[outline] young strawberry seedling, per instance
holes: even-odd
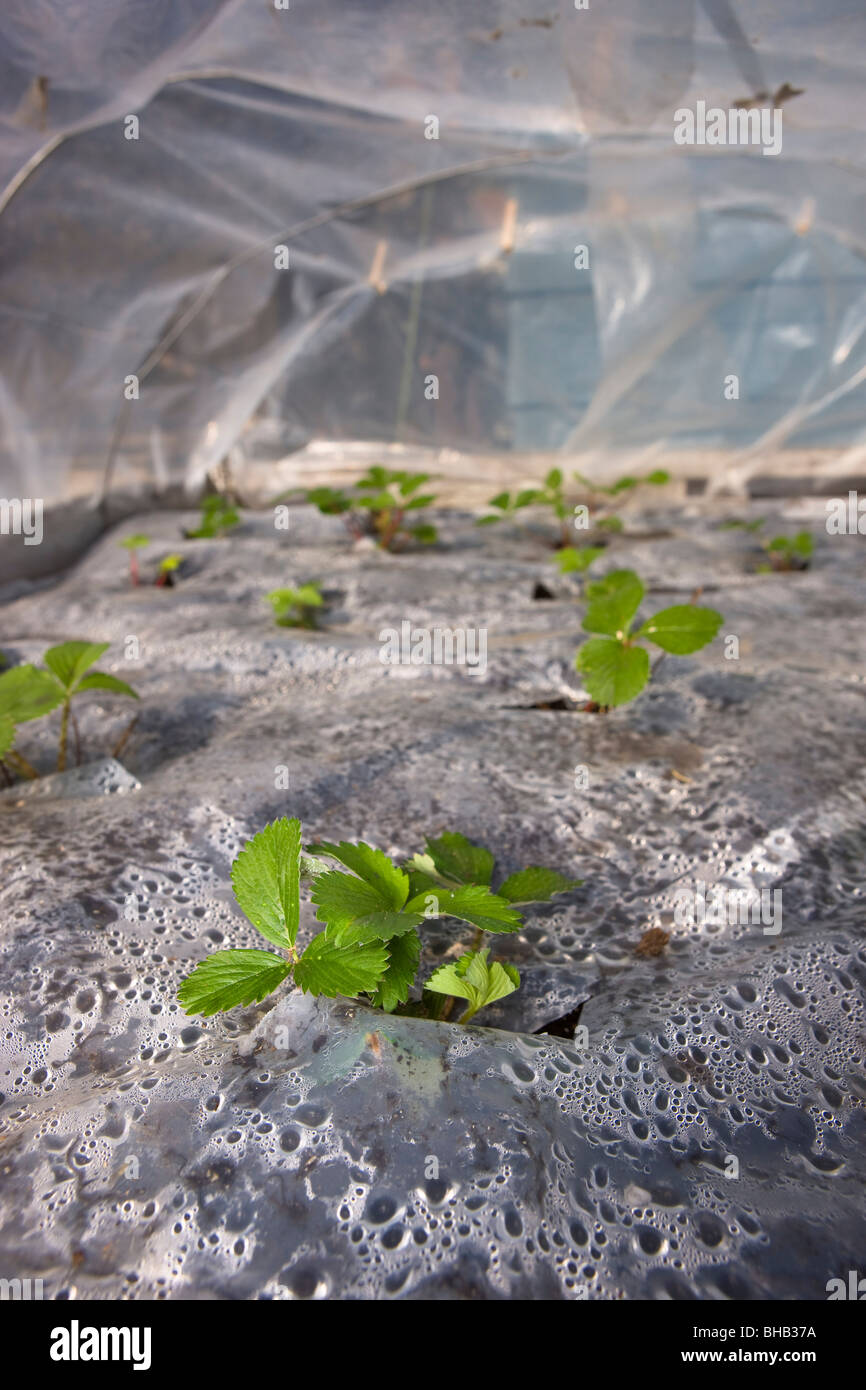
[[[618,533],[624,530],[623,519],[617,514],[615,502],[625,494],[645,486],[663,486],[670,482],[670,474],[665,470],[659,469],[641,477],[623,476],[610,485],[603,485],[593,482],[578,472],[573,473],[574,478],[596,498],[609,499],[601,504],[604,509],[594,522],[594,529],[598,530]]]
[[[119,546],[127,550],[129,557],[129,578],[134,587],[140,585],[140,573],[139,569],[137,551],[147,546],[150,542],[150,537],[141,533],[137,533],[118,542]]]
[[[183,556],[179,554],[170,554],[162,559],[159,564],[155,586],[160,587],[175,587],[175,576],[183,562]]]
[[[536,505],[550,507],[560,528],[559,547],[568,547],[572,536],[568,525],[572,510],[565,499],[563,489],[564,483],[562,471],[555,467],[549,471],[544,480],[543,484],[520,490],[512,494],[507,491],[499,493],[488,502],[488,506],[496,508],[492,514],[480,518],[475,522],[478,526],[494,524],[512,518],[526,507]]]
[[[758,565],[758,572],[764,573],[773,571],[782,572],[802,571],[808,568],[814,551],[814,543],[811,534],[805,530],[792,537],[778,536],[764,543],[764,549],[769,557],[769,564]]]
[[[458,1021],[465,1024],[482,1007],[511,993],[521,984],[517,968],[507,963],[489,960],[489,949],[482,945],[485,931],[519,930],[519,926],[510,928],[484,913],[474,918],[448,910],[455,896],[485,891],[490,893],[495,861],[492,853],[484,847],[474,844],[458,832],[444,832],[440,837],[427,840],[425,853],[415,855],[408,866],[413,893],[419,901],[423,896],[438,915],[457,915],[474,924],[475,930],[470,949],[462,954],[455,964],[440,966],[424,984],[424,998],[433,1017],[447,1018],[454,996],[466,999],[469,1007]],[[581,885],[582,880],[568,878],[555,870],[532,865],[511,875],[495,890],[494,897],[516,911],[518,907],[544,901]],[[437,1000],[430,999],[430,995],[445,996]]]
[[[213,494],[204,498],[201,504],[201,516],[199,526],[183,532],[188,539],[208,539],[221,538],[230,530],[237,526],[241,519],[239,511],[225,498],[220,494]]]
[[[275,620],[279,626],[312,629],[316,628],[316,612],[324,606],[324,600],[317,583],[308,583],[296,588],[282,588],[271,591],[266,597],[273,607]]]
[[[82,641],[69,641],[45,651],[43,660],[56,680],[61,697],[61,721],[57,771],[65,770],[67,757],[68,727],[71,715],[76,738],[77,762],[80,762],[80,740],[77,724],[71,710],[72,698],[89,690],[103,690],[137,699],[137,693],[125,682],[110,674],[91,670],[93,665],[108,649],[110,643],[90,643]]]
[[[320,844],[301,854],[301,822],[284,818],[269,825],[245,845],[232,866],[232,882],[238,905],[255,927],[286,954],[279,956],[258,950],[218,951],[199,964],[180,987],[178,997],[187,1013],[211,1014],[241,1004],[261,1001],[291,974],[297,987],[314,995],[360,997],[390,1013],[408,997],[421,954],[417,927],[424,921],[426,902],[410,895],[410,877],[381,852],[365,844]],[[449,904],[453,914],[471,912],[473,921],[483,912],[502,922],[504,930],[519,930],[520,919],[505,902],[484,891]],[[323,928],[300,954],[296,947],[299,919],[299,885],[301,876],[313,878],[312,899]],[[334,859],[350,872],[329,868],[324,859]]]
[[[324,515],[340,515],[354,541],[360,539],[364,533],[360,518],[353,509],[353,498],[345,491],[327,486],[320,486],[306,492],[305,497],[308,502],[313,505]]]
[[[633,632],[632,625],[645,593],[644,584],[633,571],[619,570],[587,585],[588,606],[582,625],[584,630],[594,635],[579,648],[575,664],[595,708],[601,711],[629,702],[643,690],[650,678],[650,660],[646,648],[638,644],[641,639],[654,643],[665,653],[685,655],[699,650],[715,638],[723,621],[723,616],[714,610],[690,604],[677,605],[661,610]]]
[[[108,649],[109,644],[70,641],[48,649],[43,656],[47,670],[30,665],[15,667],[0,675],[0,757],[30,778],[38,775],[29,763],[13,750],[16,726],[20,723],[42,717],[61,707],[61,721],[57,771],[66,769],[69,719],[71,719],[75,733],[78,763],[80,760],[80,741],[77,724],[71,705],[73,697],[88,690],[99,689],[138,698],[130,686],[112,675],[90,669],[95,661]]]
[[[356,540],[365,532],[360,518],[366,514],[380,549],[391,550],[413,538],[421,544],[431,544],[438,538],[435,527],[426,523],[409,524],[408,514],[422,510],[434,504],[437,498],[431,494],[419,494],[419,489],[429,480],[430,474],[388,470],[375,464],[358,480],[351,492],[324,487],[308,490],[306,498],[325,515],[342,515]]]
[[[381,852],[364,843],[315,844],[302,854],[300,821],[283,818],[268,826],[245,845],[232,865],[232,885],[240,909],[267,940],[281,949],[282,955],[255,949],[217,951],[198,964],[178,989],[178,998],[187,1013],[209,1015],[239,1005],[260,1002],[291,974],[295,986],[314,995],[353,997],[391,1014],[407,1003],[420,960],[421,942],[418,929],[429,917],[452,916],[472,925],[477,933],[519,931],[523,920],[512,902],[486,885],[445,879],[432,856],[416,856],[425,866],[406,873]],[[448,992],[468,998],[472,1015],[484,1004],[516,988],[519,980],[513,968],[488,964],[487,953],[473,949],[468,962],[458,961],[461,986]],[[323,928],[301,952],[297,950],[301,877],[312,879],[311,897]],[[453,870],[465,848],[492,864],[492,857],[457,835],[429,843],[428,851],[444,845],[439,863]],[[527,899],[518,874],[509,883],[522,901]],[[572,883],[556,874],[551,891],[561,891]],[[338,862],[340,869],[328,868],[327,859]],[[523,874],[546,874],[551,871],[529,870]],[[474,956],[481,956],[470,972]]]

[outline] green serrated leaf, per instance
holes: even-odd
[[[73,691],[85,673],[108,648],[110,643],[93,643],[82,641],[69,641],[46,650],[43,659],[46,665],[53,673],[67,691]]]
[[[357,483],[358,488],[366,488],[381,489],[400,478],[398,474],[392,473],[380,465],[372,465]]]
[[[381,941],[344,948],[338,946],[322,933],[313,938],[295,966],[294,977],[296,984],[304,991],[315,995],[356,997],[359,993],[374,993],[386,972],[389,961],[388,949]]]
[[[518,491],[513,504],[515,509],[521,509],[538,501],[542,500],[542,494],[537,488],[529,488]]]
[[[577,654],[575,665],[592,700],[598,705],[609,707],[626,703],[637,696],[649,680],[650,662],[645,648],[638,646],[627,647],[615,639],[603,637],[590,638],[581,646]]]
[[[521,917],[510,904],[483,885],[466,885],[454,890],[434,886],[424,890],[407,904],[407,910],[425,912],[430,898],[435,897],[438,904],[439,916],[451,916],[471,924],[484,931],[503,933],[519,931],[523,925]]]
[[[563,472],[558,468],[552,468],[545,477],[545,487],[553,490],[561,488],[563,483]]]
[[[562,547],[556,554],[556,562],[561,573],[565,574],[574,572],[581,573],[585,572],[598,557],[604,554],[604,547]]]
[[[488,978],[481,1005],[483,1007],[509,995],[520,986],[520,976],[515,967],[495,961],[489,967]]]
[[[644,584],[633,571],[622,570],[611,573],[588,587],[589,604],[582,626],[585,631],[613,636],[627,633],[644,595]]]
[[[142,533],[138,533],[118,541],[118,545],[129,550],[135,550],[147,546],[150,542],[150,537]]]
[[[206,1016],[241,1005],[246,1005],[263,1000],[284,980],[291,970],[291,962],[272,953],[254,949],[233,949],[214,953],[198,964],[193,971],[181,984],[177,993],[178,1000],[188,1015],[199,1014]]]
[[[52,675],[29,664],[9,668],[0,675],[0,715],[9,719],[15,724],[32,720],[48,714],[63,702],[64,693],[57,681]]]
[[[110,674],[96,671],[89,673],[80,679],[75,687],[75,693],[92,689],[104,690],[138,699],[138,695],[131,686]]]
[[[511,875],[497,890],[498,895],[512,904],[547,901],[555,894],[568,891],[581,885],[582,880],[569,878],[554,870],[542,867],[530,866]]]
[[[440,837],[427,840],[427,850],[438,872],[446,878],[458,883],[490,885],[495,859],[490,851],[472,843],[459,832],[444,832]]]
[[[391,1013],[399,1004],[406,1002],[420,961],[421,942],[417,931],[413,930],[390,940],[388,944],[389,961],[387,969],[372,1000],[374,1006]]]
[[[477,991],[464,977],[459,968],[461,962],[466,961],[467,966],[471,957],[471,952],[459,959],[458,963],[441,966],[436,970],[425,983],[424,988],[435,993],[464,998],[472,1002],[477,998]]]
[[[348,947],[375,941],[390,941],[416,928],[423,920],[423,913],[415,910],[390,911],[386,909],[380,909],[353,919],[328,923],[327,938],[339,947]]]
[[[341,514],[351,509],[351,501],[344,493],[329,487],[319,487],[307,491],[305,499],[324,514]]]
[[[372,511],[388,511],[394,508],[395,504],[395,499],[389,492],[385,491],[371,496],[366,496],[358,499],[358,505],[363,508]]]
[[[600,517],[596,523],[596,529],[600,529],[618,533],[624,531],[624,524],[621,518],[614,516]]]
[[[494,497],[489,501],[488,505],[503,511],[509,510],[510,504],[510,492],[504,491]]]
[[[439,967],[425,984],[425,989],[437,994],[446,994],[466,999],[469,1003],[470,1009],[461,1021],[465,1021],[481,1008],[512,993],[520,984],[519,973],[515,967],[496,961],[488,963],[489,947],[477,951],[465,953],[455,964]]]
[[[609,488],[605,489],[609,495],[615,496],[625,491],[629,491],[637,487],[639,480],[632,476],[626,475],[615,481]]]
[[[383,898],[379,889],[352,874],[330,869],[315,879],[311,896],[317,907],[317,918],[325,924],[336,926],[383,909]]]
[[[383,902],[397,910],[403,906],[408,896],[409,882],[407,875],[400,869],[381,851],[362,842],[357,844],[323,842],[308,846],[309,853],[335,859],[372,886],[377,889]]]
[[[232,864],[231,875],[234,892],[238,904],[251,923],[271,942],[284,947],[294,944],[299,924],[299,870],[301,826],[298,820],[284,817],[268,825],[245,845]]]
[[[671,476],[667,470],[657,469],[649,473],[646,477],[644,481],[650,485],[659,486],[664,485],[670,482]]]
[[[674,654],[683,655],[697,651],[715,638],[723,621],[722,615],[714,610],[693,605],[675,605],[661,611],[645,622],[636,635],[647,638],[667,652]]]

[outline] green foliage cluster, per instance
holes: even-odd
[[[426,849],[403,868],[367,843],[317,843],[302,851],[300,821],[283,818],[268,825],[244,846],[232,865],[231,877],[236,900],[249,921],[281,954],[255,949],[217,951],[198,964],[178,989],[178,999],[187,1013],[206,1015],[263,1000],[289,975],[299,989],[314,995],[355,997],[389,1013],[407,1005],[421,957],[420,929],[426,920],[450,916],[474,928],[473,944],[454,965],[441,966],[426,983],[427,1013],[443,1018],[447,998],[462,997],[468,1005],[461,1022],[469,1020],[481,1007],[512,992],[521,983],[515,967],[489,960],[489,949],[482,945],[484,934],[515,933],[524,925],[518,907],[576,887],[580,883],[549,869],[534,867],[512,874],[495,892],[491,887],[494,864],[493,854],[453,831],[427,842]],[[311,895],[321,929],[301,952],[297,948],[301,877],[312,880]]]
[[[152,543],[150,536],[143,533],[136,533],[120,540],[117,545],[129,552],[129,576],[133,585],[137,586],[141,583],[137,552]],[[169,554],[159,562],[155,586],[165,587],[173,585],[173,575],[182,563],[183,557],[179,554]]]
[[[295,588],[278,588],[268,593],[266,597],[272,606],[275,620],[279,626],[312,629],[316,626],[316,611],[324,606],[324,600],[318,585],[314,583],[308,583]]]
[[[318,487],[307,491],[306,498],[325,515],[343,515],[352,533],[359,537],[363,532],[362,518],[366,517],[381,549],[390,550],[413,539],[423,544],[434,543],[437,538],[436,527],[426,523],[411,524],[411,515],[433,505],[437,499],[432,495],[418,492],[430,478],[429,474],[390,470],[375,464],[349,489]]]
[[[220,494],[211,494],[203,499],[201,506],[201,517],[198,527],[186,530],[185,534],[188,539],[210,539],[219,538],[238,525],[241,519],[239,510]]]
[[[649,654],[640,641],[647,641],[674,655],[690,654],[702,648],[715,638],[723,621],[722,615],[712,609],[690,604],[676,605],[663,609],[645,621],[637,630],[633,630],[634,619],[645,595],[644,584],[633,570],[616,570],[586,586],[587,609],[581,627],[593,636],[578,649],[575,665],[593,702],[601,708],[609,708],[629,702],[643,690],[651,676]]]
[[[125,682],[110,674],[91,669],[110,644],[69,641],[46,650],[44,657],[44,668],[29,664],[13,667],[0,674],[0,759],[25,776],[36,777],[36,771],[15,749],[18,726],[50,714],[57,708],[62,709],[57,768],[62,771],[66,766],[69,723],[73,698],[90,690],[101,690],[136,698],[136,692]]]
[[[808,568],[814,552],[814,542],[811,534],[807,531],[801,531],[792,537],[779,535],[764,543],[764,549],[769,554],[770,566],[761,566],[762,570],[790,571]]]
[[[488,504],[495,512],[477,519],[476,525],[489,525],[511,518],[529,505],[550,507],[560,527],[562,547],[567,547],[571,536],[569,525],[573,509],[565,494],[565,482],[562,470],[555,468],[549,471],[543,483],[514,492],[504,491],[491,498]],[[670,482],[670,473],[660,469],[641,477],[624,476],[608,487],[593,483],[578,472],[573,473],[573,478],[594,494],[614,499],[629,491],[645,484],[659,486]],[[622,519],[609,512],[595,520],[596,529],[619,531],[623,529]]]

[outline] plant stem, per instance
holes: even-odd
[[[123,750],[138,721],[139,716],[135,715],[132,719],[111,751],[111,757],[118,758]]]
[[[382,529],[380,533],[380,547],[386,550],[390,550],[393,542],[401,529],[404,513],[402,508],[398,507],[383,513]]]
[[[74,712],[70,710],[70,716],[74,733],[75,745],[76,766],[81,766],[81,747],[80,734],[78,722]]]
[[[63,703],[61,719],[60,735],[57,766],[57,771],[64,771],[66,767],[69,716],[70,712],[70,701],[68,697]]]
[[[15,751],[8,751],[5,757],[8,762],[19,771],[22,775],[31,780],[39,778],[39,774],[33,766],[21,755]]]
[[[457,1022],[461,1025],[465,1024],[472,1018],[473,1018],[478,1011],[478,1006],[470,1005],[464,1014],[460,1018]]]
[[[134,586],[138,586],[140,581],[139,570],[138,565],[137,556],[134,550],[130,550],[129,554],[130,576],[131,581]]]

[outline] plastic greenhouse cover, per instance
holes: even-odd
[[[863,16],[857,1],[620,0],[583,9],[565,0],[444,0],[433,6],[398,0],[293,0],[285,8],[246,0],[8,1],[0,18],[0,307],[2,335],[0,482],[4,493],[99,496],[105,487],[196,485],[230,453],[239,476],[246,460],[277,459],[312,438],[394,440],[479,451],[567,450],[602,457],[606,450],[690,460],[697,451],[724,451],[726,483],[741,482],[781,449],[823,471],[860,459],[865,366]],[[729,112],[746,101],[782,114],[781,148],[676,144],[676,111],[702,103]],[[739,398],[726,399],[725,381],[738,377]]]

